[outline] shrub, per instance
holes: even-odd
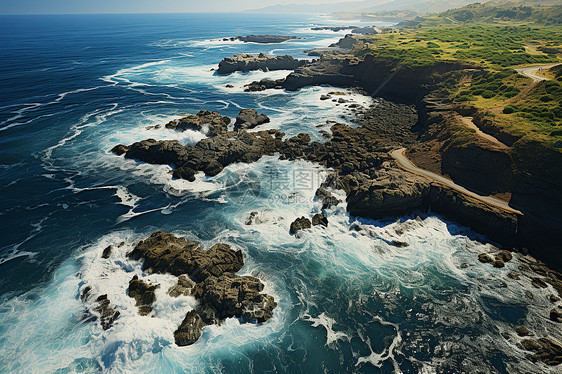
[[[492,98],[496,96],[495,92],[489,90],[485,90],[481,95],[482,97],[488,99]]]
[[[540,100],[543,102],[548,102],[554,100],[554,97],[551,95],[544,95],[540,97]]]
[[[515,112],[515,109],[514,108],[510,106],[506,106],[503,110],[503,113],[506,114],[510,114]]]

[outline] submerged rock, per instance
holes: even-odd
[[[111,328],[116,319],[120,316],[120,312],[116,310],[112,305],[111,307],[110,301],[107,296],[107,294],[99,296],[96,300],[98,304],[94,309],[99,313],[100,319],[100,323],[103,329],[107,330]]]
[[[139,279],[136,274],[129,283],[128,295],[136,300],[136,306],[138,307],[139,313],[142,316],[148,315],[153,309],[152,305],[156,299],[155,290],[160,286],[149,284]]]

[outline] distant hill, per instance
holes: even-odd
[[[483,22],[506,21],[516,21],[534,22],[549,25],[557,25],[562,24],[562,5],[547,5],[541,2],[541,6],[531,6],[523,5],[511,6],[511,2],[502,2],[500,3],[474,4],[458,9],[449,10],[440,14],[439,17],[452,19],[458,22]],[[524,3],[533,3],[533,1],[527,1]],[[562,3],[561,1],[551,3]]]
[[[363,13],[396,11],[409,10],[414,11],[419,14],[436,13],[463,6],[474,3],[476,0],[450,0],[446,1],[438,0],[364,0],[357,1],[327,4],[294,4],[282,5],[280,4],[252,10],[248,12],[292,12],[307,13],[312,12],[316,13],[320,12],[324,13],[328,12]],[[480,2],[485,2],[488,0],[484,0]]]

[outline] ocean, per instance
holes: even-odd
[[[192,145],[206,136],[200,132],[149,128],[203,109],[235,117],[242,108],[254,108],[270,116],[271,122],[259,128],[278,128],[289,136],[307,131],[315,141],[326,141],[316,128],[332,119],[354,126],[352,114],[342,106],[318,99],[334,87],[308,87],[292,93],[279,90],[244,93],[244,85],[260,78],[283,78],[289,71],[237,73],[219,77],[213,70],[221,59],[239,53],[290,54],[297,58],[310,58],[302,51],[335,43],[346,32],[312,31],[311,25],[340,25],[346,23],[318,15],[234,14],[163,14],[0,16],[0,228],[0,373],[194,373],[485,372],[542,372],[548,368],[531,362],[513,337],[514,325],[542,331],[549,290],[537,290],[524,280],[506,283],[506,274],[518,268],[517,257],[501,270],[478,262],[477,255],[494,247],[482,236],[432,214],[419,214],[376,221],[348,216],[344,204],[328,209],[329,227],[303,233],[299,239],[289,234],[289,225],[295,218],[321,211],[313,195],[329,171],[308,162],[282,160],[268,155],[252,165],[234,164],[215,177],[198,176],[194,183],[171,179],[171,166],[146,164],[113,155],[109,150],[118,143],[129,144],[146,138],[173,139]],[[264,290],[279,302],[272,319],[263,324],[242,323],[232,317],[219,326],[208,326],[193,346],[177,347],[172,334],[196,302],[193,297],[170,298],[165,292],[175,281],[171,275],[142,274],[141,264],[126,257],[134,244],[158,229],[201,242],[207,248],[220,241],[244,252],[245,265],[239,273],[257,276],[266,286]],[[90,306],[80,300],[80,291],[87,286],[107,295],[122,315],[107,332],[87,313]],[[159,284],[153,316],[140,316],[126,290],[133,273]],[[305,38],[272,45],[221,41],[226,37],[249,34],[289,34]],[[362,105],[376,105],[377,100],[351,90],[349,98]],[[100,256],[105,246],[125,242],[108,261]],[[252,211],[258,211],[261,225],[244,224]],[[404,249],[390,245],[393,239],[409,244]],[[535,297],[531,304],[526,296],[531,290]],[[243,185],[230,183],[241,178]]]

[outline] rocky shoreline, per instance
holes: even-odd
[[[115,154],[154,164],[168,164],[174,166],[173,177],[194,181],[198,171],[214,177],[232,163],[252,163],[266,155],[278,155],[281,159],[310,161],[334,170],[315,194],[323,210],[340,203],[330,192],[331,188],[345,191],[348,211],[351,215],[374,219],[407,214],[417,211],[436,213],[471,228],[510,249],[515,249],[524,253],[528,250],[540,257],[551,257],[558,247],[558,225],[525,209],[523,214],[499,208],[478,200],[435,180],[403,170],[389,154],[392,150],[403,147],[413,150],[424,144],[424,137],[430,137],[435,126],[456,118],[460,113],[442,100],[431,101],[430,93],[438,84],[443,75],[468,68],[464,64],[444,62],[428,66],[400,68],[391,60],[376,60],[370,56],[359,58],[329,54],[316,61],[303,63],[283,57],[287,62],[299,64],[285,79],[254,82],[248,87],[249,91],[276,88],[295,90],[306,86],[326,84],[343,87],[358,86],[377,98],[377,104],[369,108],[355,108],[357,128],[334,122],[330,129],[329,140],[324,143],[311,142],[309,134],[301,134],[287,139],[283,133],[275,129],[250,132],[246,131],[263,124],[263,116],[251,109],[242,110],[233,129],[229,128],[230,120],[215,112],[206,112],[177,120],[172,127],[179,131],[201,127],[202,117],[210,124],[209,137],[192,146],[185,146],[176,141],[149,139],[129,145],[117,145],[112,150]],[[528,339],[520,342],[526,351],[535,352],[533,358],[554,366],[560,363],[560,344],[551,339]],[[189,312],[178,331],[177,342],[191,342],[202,327],[220,318],[204,309]],[[254,63],[254,55],[237,55],[232,61],[224,59],[222,71],[271,70],[267,65],[272,58],[264,55],[259,55],[260,63]],[[544,276],[532,284],[550,284],[560,293],[562,289],[562,275],[529,256],[529,271]],[[323,212],[311,219],[301,216],[286,229],[298,238],[300,231],[329,225]],[[477,142],[460,157],[456,152],[442,154],[449,161],[470,157],[485,163],[492,149]],[[500,267],[512,258],[510,253],[501,251],[496,254],[481,256],[479,260]],[[194,289],[199,300],[206,300],[207,283],[203,277]],[[562,322],[562,313],[555,306],[549,318],[555,322]],[[213,280],[214,284],[232,284],[234,274]],[[243,315],[239,310],[230,310],[231,315]],[[260,286],[247,286],[259,294]],[[270,304],[261,297],[261,306]],[[146,263],[151,264],[150,257],[143,256]],[[335,99],[322,96],[322,100]],[[492,171],[494,165],[486,165]],[[551,302],[557,303],[557,295]],[[198,122],[194,125],[179,125]]]

